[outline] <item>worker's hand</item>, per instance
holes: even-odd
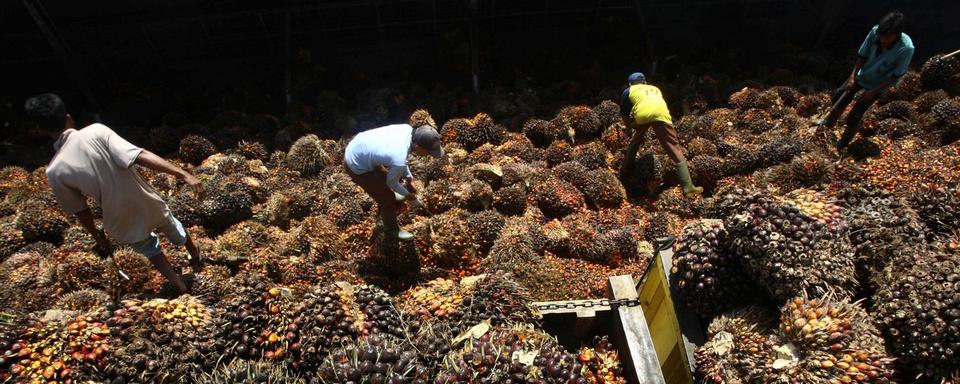
[[[96,243],[95,251],[100,257],[104,258],[108,257],[112,255],[113,249],[111,244],[109,240],[105,234],[102,230],[98,230],[94,235]]]
[[[184,182],[194,191],[197,200],[202,200],[204,192],[203,187],[201,181],[189,173],[185,173],[183,177]]]
[[[863,100],[875,100],[879,97],[882,90],[881,88],[875,88],[875,89],[867,91],[866,90],[861,98]]]
[[[855,89],[856,85],[856,77],[853,75],[851,75],[846,82],[845,81],[844,87],[847,91],[851,91]]]

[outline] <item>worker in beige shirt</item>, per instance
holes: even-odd
[[[103,124],[93,124],[79,130],[75,129],[72,117],[67,113],[63,102],[56,94],[43,94],[27,99],[25,110],[37,123],[41,131],[59,135],[54,145],[55,153],[46,170],[49,185],[62,209],[75,216],[83,227],[95,238],[101,254],[109,254],[111,247],[107,234],[117,243],[130,245],[133,249],[147,257],[180,294],[188,290],[179,274],[175,272],[162,252],[155,230],[160,230],[173,245],[186,246],[192,265],[199,267],[201,263],[200,252],[181,224],[171,213],[165,202],[139,175],[133,164],[176,176],[193,188],[199,199],[202,192],[202,186],[197,178],[151,152],[133,145]],[[93,198],[102,208],[103,230],[98,229],[85,197]]]

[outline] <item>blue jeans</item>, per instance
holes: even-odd
[[[187,240],[187,234],[182,224],[172,214],[169,216],[170,220],[167,224],[157,229],[164,234],[170,243],[177,246],[181,246],[185,244]],[[162,254],[159,239],[155,232],[151,232],[147,239],[134,243],[130,244],[132,249],[148,258],[152,258]]]

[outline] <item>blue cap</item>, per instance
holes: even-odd
[[[638,72],[634,72],[628,76],[628,83],[633,84],[643,83],[646,82],[644,73]]]

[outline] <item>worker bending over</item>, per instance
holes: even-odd
[[[426,125],[415,128],[407,124],[396,124],[369,130],[356,135],[347,145],[344,155],[344,164],[352,180],[366,192],[377,204],[385,235],[404,241],[413,240],[413,234],[400,229],[397,218],[397,206],[407,200],[418,201],[417,190],[413,182],[413,176],[407,166],[407,157],[410,152],[423,156],[429,155],[438,158],[444,156],[440,136],[434,127]]]
[[[703,188],[694,185],[691,178],[687,162],[680,144],[677,133],[672,124],[672,118],[661,92],[657,87],[646,84],[645,76],[638,72],[628,76],[628,86],[623,92],[620,105],[625,126],[633,130],[633,137],[627,149],[625,164],[628,168],[632,168],[639,148],[644,142],[647,131],[652,127],[660,143],[667,154],[677,165],[677,174],[682,184],[684,195],[688,197],[703,193]]]
[[[108,255],[112,249],[107,234],[119,244],[129,244],[136,252],[144,254],[181,295],[188,290],[179,274],[174,271],[163,253],[157,236],[153,231],[157,229],[164,233],[169,242],[178,246],[185,245],[193,267],[200,267],[201,253],[181,224],[171,213],[165,202],[139,175],[133,164],[178,177],[193,189],[200,198],[202,187],[199,180],[185,171],[151,152],[130,143],[103,124],[93,124],[78,130],[71,115],[66,112],[65,105],[56,94],[43,94],[27,99],[25,106],[28,115],[36,121],[41,131],[57,139],[54,145],[55,154],[46,169],[48,182],[62,210],[74,215],[86,231],[96,240],[98,251],[102,256]],[[103,230],[98,229],[85,197],[93,199],[102,209]]]
[[[846,127],[836,146],[838,151],[843,150],[852,140],[859,130],[863,115],[888,88],[896,83],[907,71],[914,52],[914,46],[910,37],[902,32],[904,21],[904,14],[895,11],[884,16],[879,23],[870,30],[858,51],[858,58],[850,76],[840,88],[834,93],[833,100],[836,106],[824,120],[817,122],[831,128],[853,98],[855,94],[862,89],[864,92],[854,104],[846,118]]]

